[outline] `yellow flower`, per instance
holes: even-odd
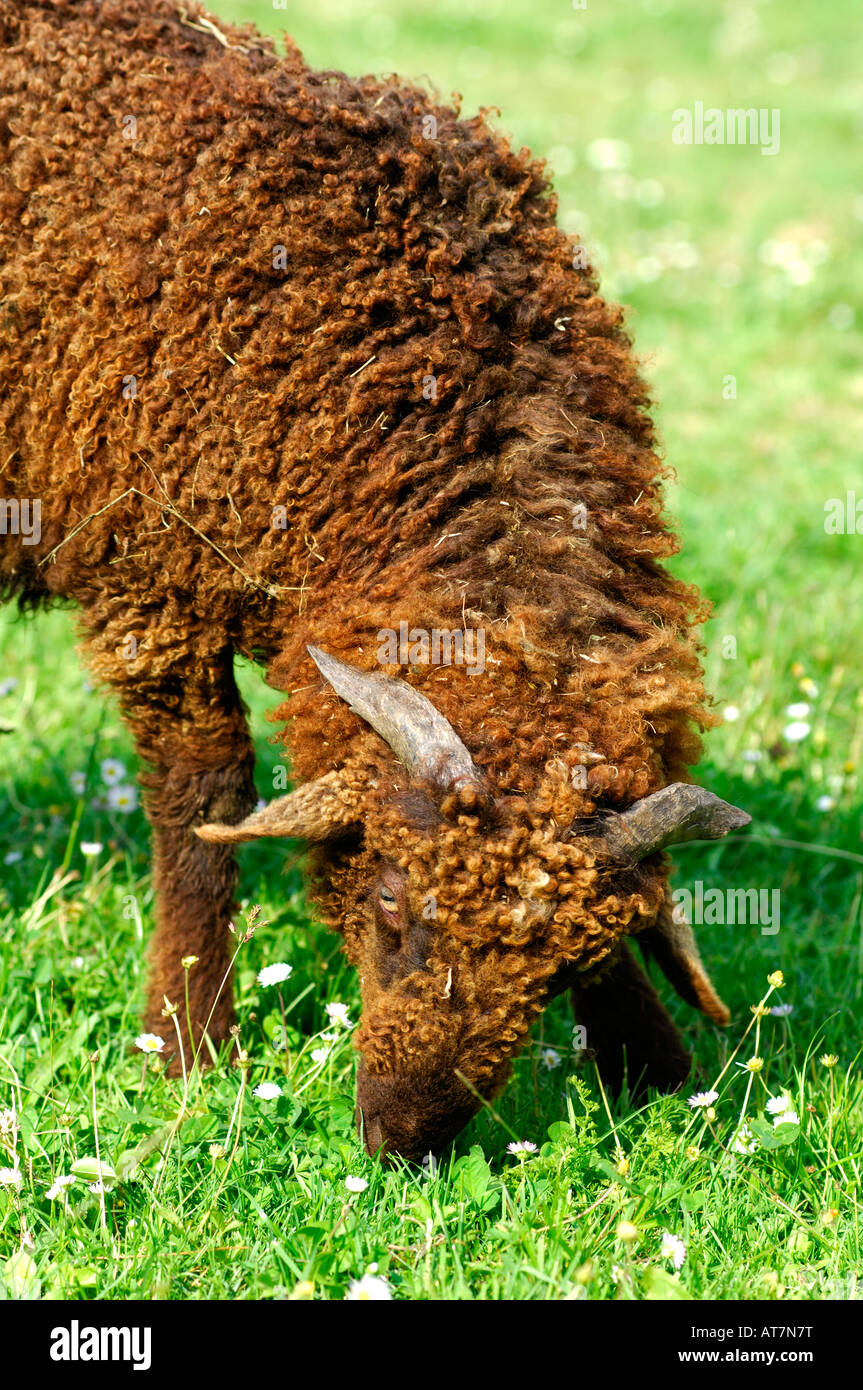
[[[784,976],[781,970],[777,970],[768,975],[767,980],[768,984],[775,988],[780,988],[785,984]]]
[[[762,1058],[754,1056],[746,1062],[745,1066],[747,1070],[754,1074],[759,1073],[762,1069],[764,1064]]]
[[[189,970],[192,966],[198,962],[199,958],[197,955],[186,955],[181,960],[181,964],[185,970]]]
[[[696,1145],[688,1145],[685,1150],[685,1156],[689,1161],[694,1161],[700,1157],[701,1151]]]
[[[819,1059],[820,1063],[827,1068],[830,1069],[834,1068],[837,1064],[839,1059],[837,1055],[833,1054],[824,1054]]]
[[[618,1174],[625,1177],[628,1174],[630,1167],[629,1159],[625,1155],[621,1155],[615,1167]]]
[[[630,1222],[624,1220],[619,1223],[616,1229],[617,1238],[627,1243],[635,1241],[639,1236],[638,1228]]]

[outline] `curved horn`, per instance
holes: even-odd
[[[385,740],[412,775],[449,790],[465,786],[483,787],[483,780],[468,751],[449,723],[427,698],[404,681],[384,674],[361,671],[310,644],[307,650],[324,678],[341,698]]]
[[[360,819],[355,792],[351,791],[340,770],[334,770],[282,797],[276,799],[236,824],[210,823],[195,827],[195,833],[203,840],[214,843],[231,844],[254,840],[265,837],[289,837],[320,843],[336,837]]]
[[[622,813],[610,815],[600,835],[609,858],[624,862],[639,860],[672,844],[690,840],[717,839],[750,823],[751,817],[745,812],[725,802],[704,788],[692,784],[674,783],[636,802]]]

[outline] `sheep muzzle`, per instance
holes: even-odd
[[[429,1152],[436,1155],[448,1147],[479,1108],[481,1102],[453,1075],[443,1080],[436,1078],[432,1086],[427,1078],[396,1075],[373,1075],[361,1063],[357,1072],[356,1111],[357,1130],[369,1155],[385,1161],[394,1156],[419,1163]]]

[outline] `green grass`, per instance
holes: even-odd
[[[242,895],[267,921],[238,952],[239,1043],[251,1063],[194,1077],[188,1091],[130,1050],[137,1028],[152,904],[144,817],[94,808],[104,758],[135,762],[117,713],[85,687],[69,615],[0,616],[0,673],[19,682],[1,701],[3,786],[0,819],[0,1105],[17,1109],[0,1165],[21,1167],[20,1187],[0,1187],[0,1288],[11,1294],[85,1298],[337,1298],[374,1263],[399,1298],[859,1298],[863,847],[860,826],[863,612],[853,588],[863,537],[824,534],[824,502],[863,487],[858,444],[863,403],[863,288],[860,87],[863,40],[851,0],[820,8],[817,29],[803,0],[721,8],[703,3],[594,4],[575,12],[560,0],[355,4],[290,0],[287,11],[223,0],[219,13],[291,30],[310,62],[356,72],[397,70],[464,93],[466,110],[497,103],[502,128],[556,164],[562,222],[596,251],[606,293],[623,300],[656,393],[668,460],[680,474],[669,495],[684,546],[675,568],[717,604],[705,634],[708,678],[720,704],[740,712],[710,736],[700,779],[753,813],[752,835],[677,851],[678,884],[781,889],[782,925],[774,936],[751,926],[702,926],[700,945],[735,1019],[725,1034],[675,1003],[672,1007],[697,1055],[693,1091],[722,1074],[778,968],[786,983],[769,998],[793,1004],[791,1015],[760,1020],[758,1075],[737,1068],[755,1053],[754,1026],[723,1076],[710,1125],[679,1096],[605,1108],[592,1068],[571,1051],[571,1021],[563,1002],[548,1010],[501,1101],[471,1124],[438,1174],[382,1169],[364,1157],[352,1130],[353,1052],[343,1029],[324,1063],[314,1061],[330,1000],[358,1008],[357,982],[304,903],[298,862],[278,847],[249,847],[242,856]],[[670,140],[672,110],[694,104],[781,108],[782,149],[774,159],[742,147],[676,147]],[[728,1153],[744,1104],[757,1129],[768,1095],[788,1091],[801,1121],[749,1155]],[[266,691],[254,670],[240,672],[261,756],[260,789],[271,794]],[[101,1195],[82,1177],[52,1204],[48,1185],[96,1149],[120,1176]],[[284,993],[289,1050],[274,1051],[282,1018],[276,991],[256,984],[260,967],[284,959],[294,967]],[[594,167],[604,138],[626,142],[618,173]],[[807,737],[787,740],[788,704],[809,703]],[[660,1248],[664,1230],[683,1238],[687,1255],[678,1273]],[[523,1161],[506,1154],[511,1138],[535,1141],[539,1152]],[[262,1079],[279,1081],[282,1098],[263,1102],[251,1094]],[[364,1192],[347,1191],[348,1174],[368,1180]],[[70,777],[88,772],[81,797]]]

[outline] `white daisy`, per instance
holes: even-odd
[[[553,1069],[559,1066],[561,1062],[561,1057],[558,1051],[552,1048],[544,1048],[541,1053],[541,1060],[547,1069]]]
[[[821,795],[816,801],[816,809],[820,812],[825,813],[834,809],[836,804],[835,799],[829,795]]]
[[[135,1046],[145,1053],[160,1053],[164,1048],[165,1044],[163,1038],[152,1033],[146,1033],[138,1036],[135,1041]]]
[[[810,711],[810,705],[805,702],[797,702],[790,705],[786,708],[786,713],[789,718],[793,720],[805,720]]]
[[[103,782],[108,785],[118,784],[126,774],[126,769],[124,764],[117,760],[108,758],[102,761],[100,765],[100,769]]]
[[[358,1280],[352,1280],[345,1296],[345,1301],[392,1301],[392,1291],[390,1285],[384,1278],[368,1272]]]
[[[744,1123],[737,1132],[731,1146],[732,1152],[745,1155],[750,1155],[754,1153],[757,1147],[757,1141],[748,1124]]]
[[[774,1127],[780,1124],[800,1124],[799,1118],[795,1110],[793,1101],[790,1096],[784,1094],[780,1096],[769,1098],[765,1107],[768,1113],[772,1115]]]
[[[49,1200],[54,1201],[61,1197],[65,1188],[75,1182],[75,1177],[68,1175],[59,1175],[46,1191],[46,1196]]]
[[[688,1098],[688,1103],[693,1109],[700,1108],[707,1108],[713,1105],[718,1098],[719,1093],[712,1089],[705,1092],[696,1093]]]
[[[662,1232],[661,1258],[671,1259],[675,1269],[680,1269],[686,1257],[686,1247],[683,1241],[677,1236],[668,1232]]]
[[[22,1175],[19,1169],[15,1168],[5,1168],[0,1168],[0,1186],[18,1186],[22,1180]]]
[[[312,1050],[310,1055],[314,1063],[319,1064],[323,1064],[328,1058],[330,1054],[330,1047],[320,1047]]]
[[[733,705],[728,705],[723,712],[723,719],[727,722],[735,722],[739,719],[740,713],[739,708]]]
[[[537,1152],[537,1145],[531,1141],[513,1141],[508,1146],[508,1153],[518,1156],[531,1154]]]
[[[117,784],[109,787],[107,794],[107,803],[110,809],[117,810],[127,814],[134,810],[138,804],[138,795],[137,788],[131,784]]]
[[[261,1082],[254,1088],[253,1095],[264,1101],[275,1100],[283,1094],[281,1088],[276,1082]]]
[[[258,983],[265,986],[276,985],[286,981],[292,973],[293,966],[286,963],[275,963],[262,969],[257,976]]]
[[[82,771],[73,771],[69,777],[69,781],[72,788],[76,795],[80,796],[84,793],[86,786],[86,774]]]
[[[367,1180],[358,1176],[349,1175],[345,1180],[345,1186],[351,1192],[358,1193],[367,1189],[369,1184]]]
[[[102,844],[98,842],[82,842],[80,846],[82,855],[86,857],[94,857],[100,854],[104,848]]]
[[[783,1004],[777,1005],[770,1007],[770,1015],[778,1017],[788,1017],[793,1011],[794,1006],[788,1002]]]
[[[801,721],[794,721],[786,726],[783,732],[786,740],[790,742],[799,742],[805,739],[811,731],[811,727],[808,723]]]
[[[326,1004],[325,1011],[331,1023],[338,1024],[344,1027],[348,1028],[353,1026],[348,1016],[348,1006],[342,1003],[335,1002]]]

